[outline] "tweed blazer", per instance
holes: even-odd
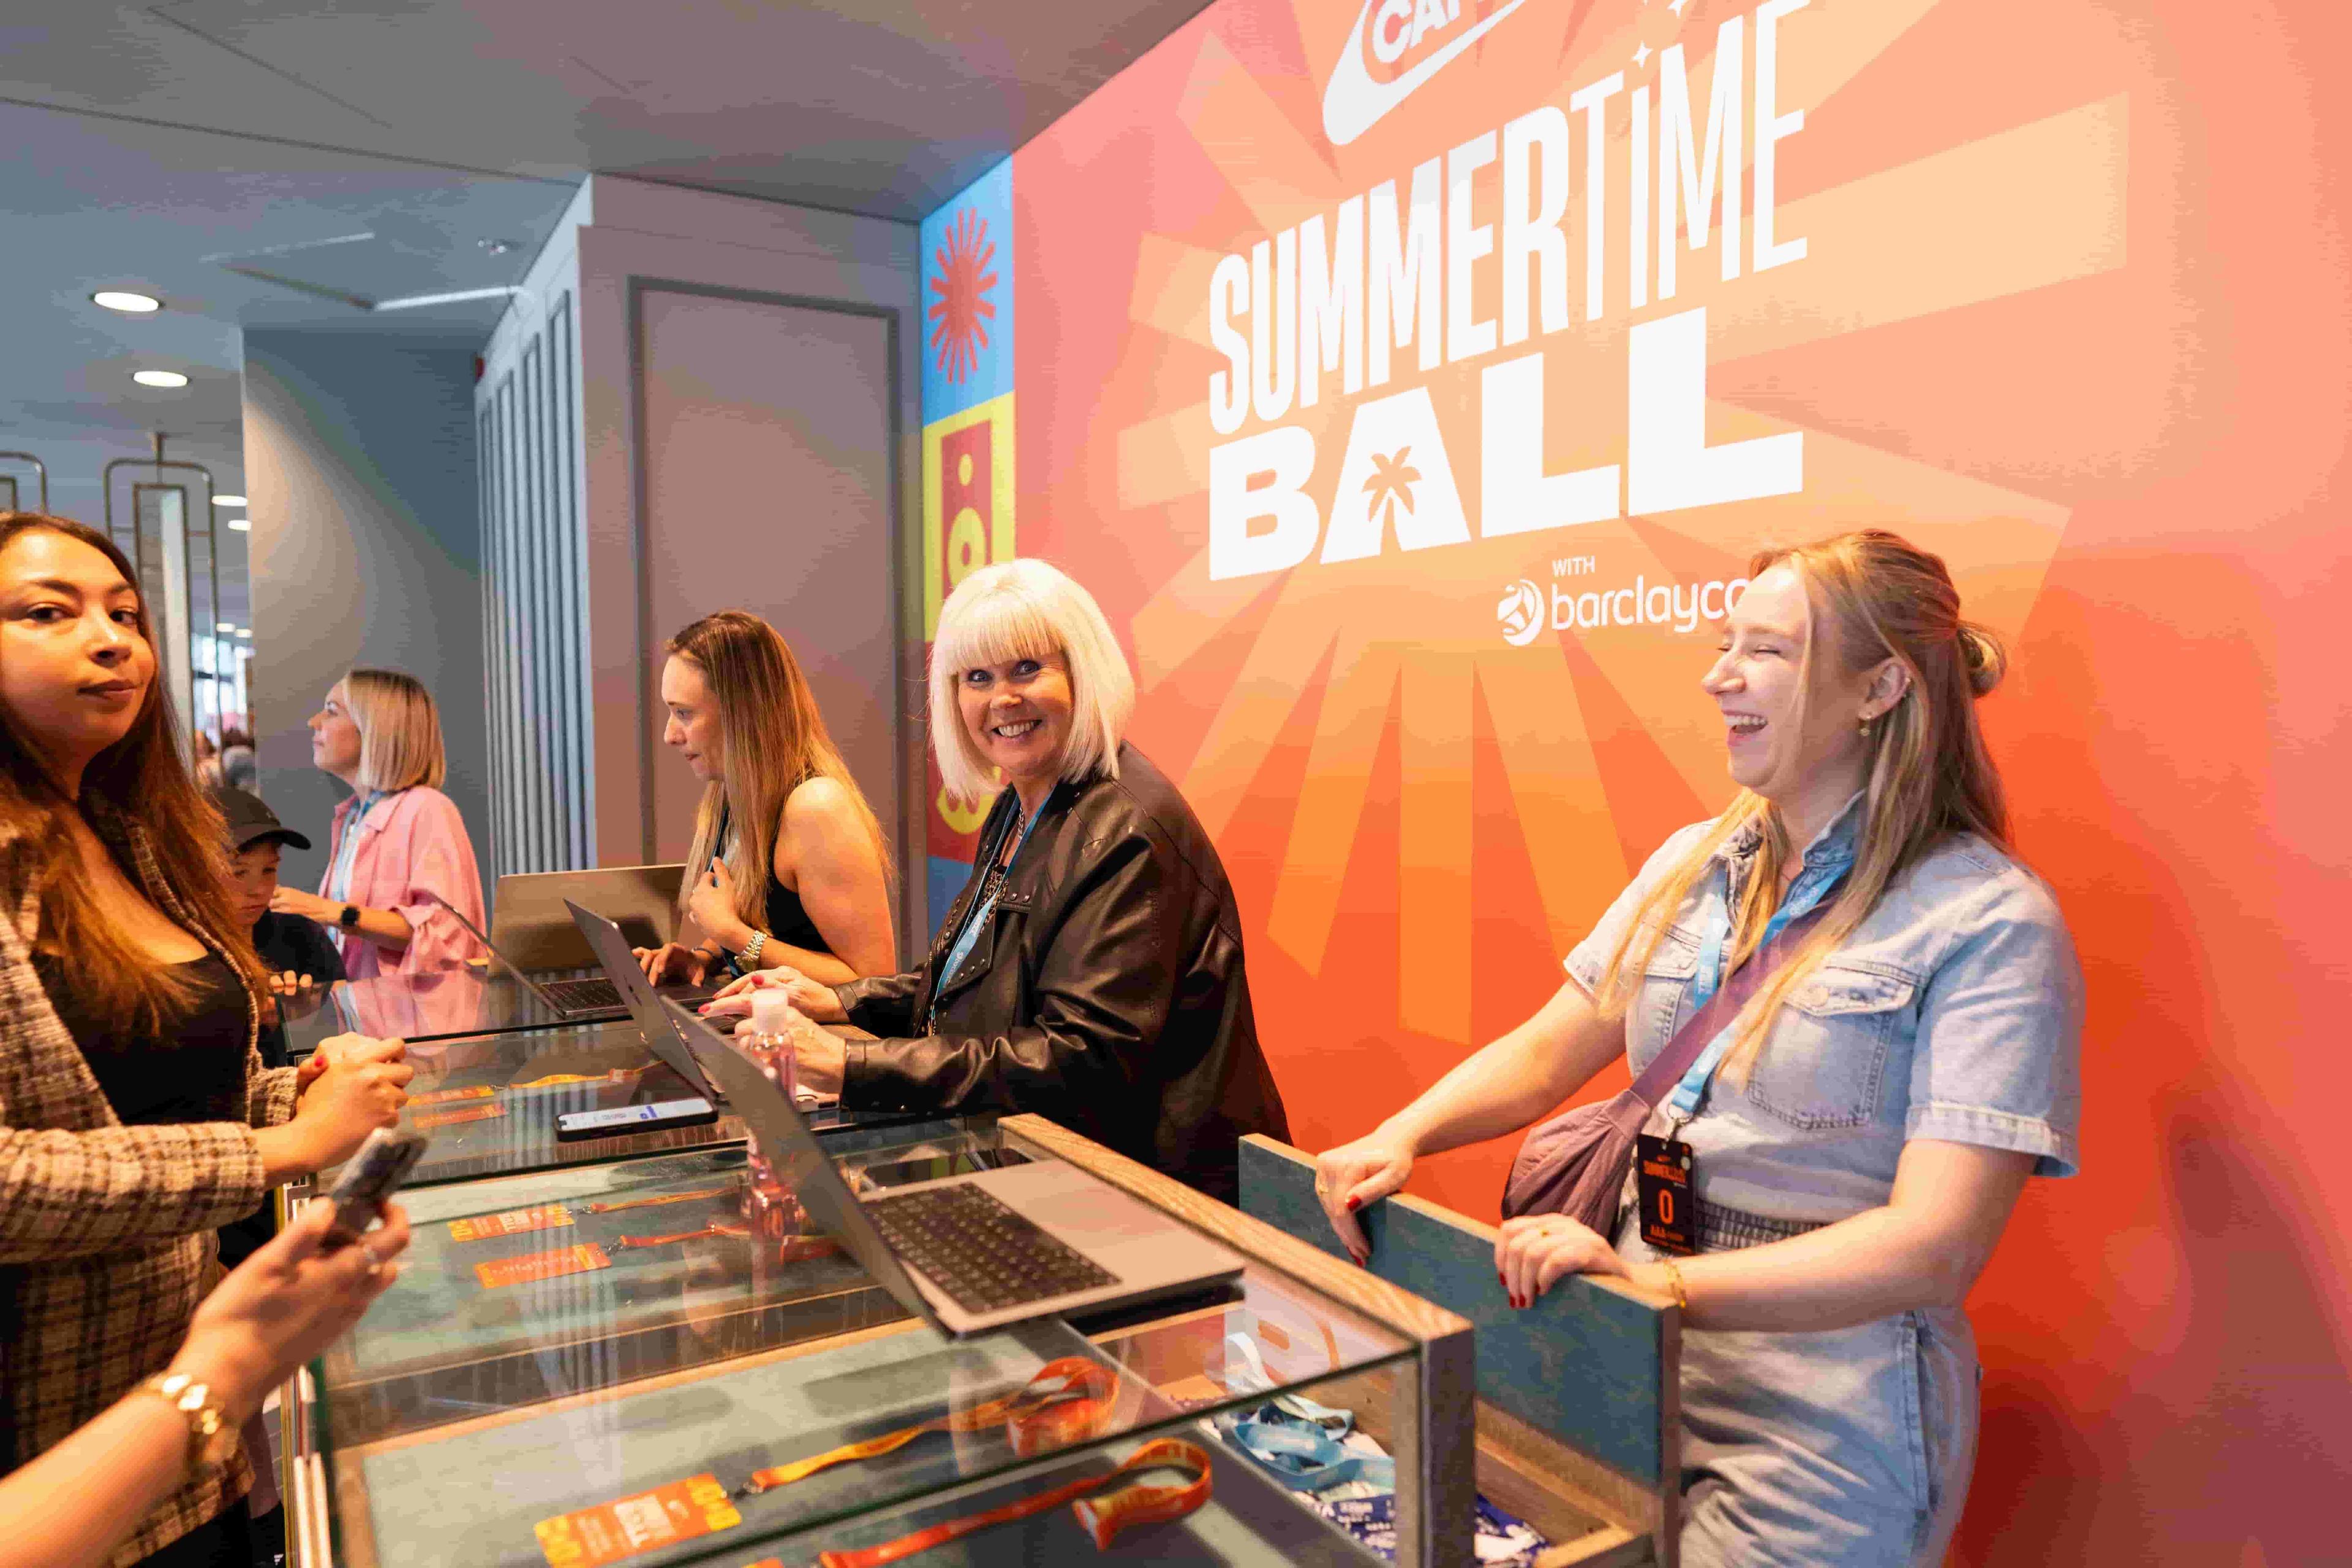
[[[215,1228],[255,1209],[268,1191],[252,1128],[282,1123],[294,1114],[296,1069],[266,1070],[252,1043],[258,1013],[248,998],[247,1126],[226,1122],[123,1127],[51,1005],[31,963],[30,940],[37,929],[37,893],[27,886],[20,845],[0,837],[0,1468],[20,1465],[52,1447],[171,1361],[216,1272]],[[223,1511],[252,1486],[252,1468],[241,1453],[224,1466],[205,1468],[149,1513],[110,1561],[126,1568]],[[147,837],[94,803],[88,809],[93,826],[152,902],[215,953],[223,944],[165,885]]]

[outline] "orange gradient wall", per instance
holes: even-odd
[[[1303,1144],[1355,1135],[1549,993],[1562,955],[1664,835],[1728,799],[1717,723],[1696,685],[1714,642],[1675,597],[1733,580],[1755,546],[1883,523],[1947,555],[1972,613],[2011,638],[2015,674],[1982,709],[2013,796],[2021,852],[2057,889],[2091,984],[2082,1177],[2032,1187],[1972,1303],[1987,1361],[1983,1453],[1957,1561],[2297,1563],[2346,1557],[2331,1512],[2352,1421],[2347,1306],[2346,778],[2347,283],[2339,171],[2352,167],[2352,125],[2322,73],[2348,42],[2336,7],[2073,0],[1221,0],[1016,155],[1011,172],[1018,545],[1087,582],[1125,637],[1141,681],[1134,740],[1183,784],[1238,885],[1260,1023]],[[1295,345],[1286,389],[1263,358],[1285,346],[1282,282],[1314,226],[1328,260],[1356,211],[1378,251],[1386,183],[1406,235],[1416,167],[1434,158],[1442,353],[1395,349],[1384,382],[1335,360],[1307,406]],[[1701,249],[1676,228],[1675,294],[1660,299],[1657,159],[1688,113],[1702,142],[1712,112],[1739,116]],[[1491,1217],[1507,1143],[1429,1161],[1416,1190]],[[1730,177],[1742,207],[1736,277],[1718,205]],[[1594,297],[1589,157],[1604,179]],[[1232,379],[1256,326],[1255,393]],[[1503,279],[1512,257],[1528,283],[1522,321]],[[1736,105],[1715,79],[1737,52]]]

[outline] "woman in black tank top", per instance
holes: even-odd
[[[675,942],[639,955],[653,978],[704,981],[765,968],[787,967],[833,984],[897,966],[887,852],[878,823],[834,746],[796,660],[776,630],[755,616],[730,609],[695,622],[668,644],[660,683],[667,716],[664,739],[705,783],[680,906],[702,938],[693,948]]]

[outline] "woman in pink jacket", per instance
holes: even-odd
[[[428,893],[462,913],[478,928],[484,923],[484,900],[477,862],[459,809],[438,787],[446,776],[443,742],[433,698],[415,678],[397,671],[355,668],[331,689],[320,712],[310,721],[314,764],[354,791],[333,816],[328,870],[318,896],[281,887],[271,901],[273,910],[314,919],[337,933],[348,978],[356,982],[380,973],[422,973],[482,955],[482,945]]]

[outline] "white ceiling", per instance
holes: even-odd
[[[143,6],[100,0],[5,0],[0,30],[0,212],[9,237],[0,310],[0,446],[43,455],[58,510],[97,519],[102,461],[147,450],[149,431],[169,431],[173,453],[213,467],[224,490],[242,490],[238,330],[253,323],[483,338],[500,309],[495,300],[374,315],[352,301],[488,288],[519,279],[583,174],[616,174],[914,221],[945,200],[1199,10],[1206,0],[1088,0],[989,5],[971,0],[171,0]],[[121,317],[89,301],[100,288],[140,289],[166,301],[159,315]],[[142,365],[185,372],[184,391],[150,392],[129,380]]]

